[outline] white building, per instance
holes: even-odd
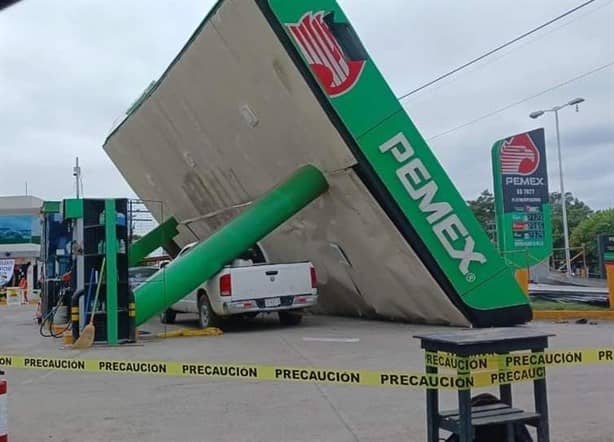
[[[34,196],[0,196],[0,259],[14,259],[18,262],[23,261],[30,261],[40,256],[40,240],[41,236],[40,217],[40,211],[44,201]]]

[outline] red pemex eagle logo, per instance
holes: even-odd
[[[539,166],[540,158],[540,154],[538,149],[529,135],[527,133],[514,136],[504,141],[500,151],[501,171],[502,175],[521,175],[525,176],[532,175],[536,171]]]
[[[344,94],[351,90],[358,82],[367,60],[351,60],[336,37],[333,29],[336,25],[332,20],[332,13],[321,12],[307,12],[298,23],[286,25],[295,42],[298,46],[313,72],[328,95],[334,98]]]

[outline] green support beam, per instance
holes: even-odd
[[[162,247],[171,241],[179,233],[177,229],[178,223],[174,217],[171,217],[137,241],[131,245],[128,251],[128,265],[131,267],[136,265],[142,260],[159,247]]]
[[[118,345],[118,291],[117,287],[118,277],[117,252],[118,254],[116,224],[117,226],[116,204],[116,200],[112,199],[105,199],[105,217],[104,221],[105,225],[106,262],[105,266],[106,278],[106,299],[105,304],[106,312],[107,334],[107,343],[110,345]]]
[[[324,176],[316,167],[309,165],[299,169],[289,178],[257,201],[242,213],[193,249],[190,253],[172,262],[147,282],[135,290],[136,310],[136,324],[140,325],[186,296],[236,258],[302,209],[328,189],[328,184]]]

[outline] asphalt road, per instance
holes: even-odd
[[[9,383],[9,432],[11,442],[30,441],[225,441],[334,441],[389,442],[425,440],[425,407],[423,391],[327,385],[222,380],[94,374],[74,374],[47,371],[10,369],[5,376]],[[41,338],[32,318],[33,307],[0,307],[0,353],[68,357],[226,362],[356,369],[380,369],[423,370],[423,355],[413,334],[442,328],[318,316],[306,317],[303,325],[294,328],[282,327],[272,318],[231,326],[223,336],[156,340],[122,348],[99,348],[81,352],[62,349],[61,341]],[[548,377],[552,442],[592,442],[613,441],[614,366],[582,366],[550,369]],[[557,335],[551,342],[553,348],[587,348],[614,345],[614,323],[586,324],[554,324],[545,322],[532,325]],[[530,384],[519,384],[514,387],[515,406],[531,409],[533,397]],[[448,391],[442,395],[442,408],[455,408],[455,396]],[[157,332],[162,328],[155,320],[143,328]],[[179,326],[195,327],[195,323],[187,317]]]

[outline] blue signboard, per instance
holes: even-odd
[[[36,243],[40,243],[40,222],[38,216],[26,214],[18,214],[14,215],[4,215],[0,216],[0,244],[13,244]]]

